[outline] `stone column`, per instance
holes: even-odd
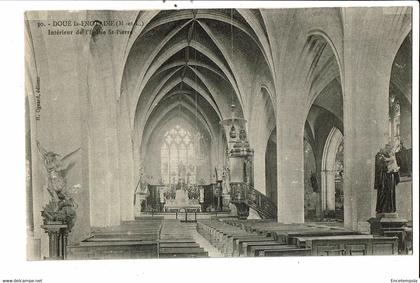
[[[393,23],[397,11],[379,8],[360,9],[354,8],[349,8],[344,11],[345,26],[344,43],[344,76],[343,80],[344,106],[343,112],[344,116],[344,136],[345,140],[344,167],[344,210],[345,228],[368,232],[369,227],[367,220],[375,215],[376,191],[374,191],[374,177],[375,155],[382,148],[388,140],[388,118],[390,74],[394,56],[393,45],[402,34],[395,31],[399,28]]]
[[[121,177],[118,170],[120,153],[118,149],[118,141],[117,100],[114,87],[115,67],[112,63],[112,51],[113,44],[112,37],[105,37],[98,35],[93,35],[89,42],[87,74],[89,83],[87,94],[89,105],[87,117],[88,121],[89,157],[89,178],[90,200],[90,218],[92,227],[96,227],[119,226],[121,219],[120,185],[119,178]],[[97,25],[92,29],[97,30],[101,30],[101,26]],[[88,17],[96,17],[95,12],[93,12]]]
[[[277,204],[278,208],[277,216],[278,222],[285,223],[304,223],[304,168],[303,141],[303,130],[304,120],[303,115],[299,115],[300,111],[292,97],[288,98],[284,96],[278,104],[277,127],[277,173],[278,187],[277,191],[278,200]]]
[[[326,176],[326,190],[327,188],[326,195],[326,207],[328,211],[334,211],[335,209],[335,173],[337,173],[333,170],[327,170],[327,172],[325,172]]]
[[[132,132],[130,128],[130,120],[128,112],[129,101],[126,93],[124,92],[120,98],[118,107],[120,108],[117,116],[118,124],[118,156],[119,187],[120,189],[120,202],[121,218],[123,221],[134,220],[135,213],[133,204],[134,202],[135,194],[134,194],[136,183],[135,177],[137,177],[135,173],[138,173],[133,169],[136,169],[133,158]]]
[[[266,146],[262,146],[264,141],[267,143],[267,140],[263,139],[265,140],[261,141],[254,146],[254,151],[255,149],[254,156],[254,189],[255,189],[265,195],[267,194],[266,189],[266,177],[265,158]]]

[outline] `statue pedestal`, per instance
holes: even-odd
[[[68,232],[68,226],[58,221],[56,222],[52,222],[41,226],[41,228],[45,230],[49,237],[49,257],[46,259],[55,260],[61,260],[65,259],[66,253],[67,240]]]
[[[215,202],[216,207],[216,211],[223,211],[223,203],[222,186],[222,180],[218,180],[215,186],[214,187],[214,192],[213,192],[216,199],[216,204]]]
[[[376,218],[372,218],[368,220],[371,226],[371,233],[377,235],[392,237],[398,237],[399,249],[400,254],[407,254],[407,242],[406,244],[407,236],[406,229],[407,220],[399,217],[397,213],[378,213]]]

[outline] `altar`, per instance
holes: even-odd
[[[189,199],[188,196],[188,192],[184,189],[178,189],[175,193],[175,199],[166,199],[165,201],[164,208],[164,212],[201,212],[201,206],[198,199]]]
[[[147,194],[138,209],[142,213],[168,213],[191,212],[197,212],[206,213],[228,211],[229,209],[229,196],[224,194],[223,195],[222,200],[220,200],[220,190],[217,186],[220,184],[197,185],[173,185],[147,185]]]

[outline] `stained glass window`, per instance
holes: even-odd
[[[389,122],[389,143],[390,143],[395,146],[396,145],[400,145],[401,141],[400,134],[400,102],[393,96],[390,97]]]
[[[188,184],[196,184],[196,175],[197,161],[196,154],[199,150],[199,145],[194,145],[194,139],[190,132],[177,125],[173,128],[164,134],[161,149],[161,173],[162,179],[165,184],[176,184],[179,179]]]

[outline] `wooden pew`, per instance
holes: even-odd
[[[337,230],[296,230],[298,231],[276,232],[275,233],[275,239],[279,241],[280,242],[290,245],[294,245],[298,244],[296,239],[299,237],[306,237],[304,236],[311,237],[331,236],[346,235],[360,235],[360,233],[355,231]]]
[[[159,238],[159,232],[162,224],[162,220],[143,220],[141,221],[125,221],[119,226],[100,228],[94,228],[94,230],[88,238],[78,244],[72,245],[68,245],[66,251],[67,253],[66,258],[71,259],[107,259],[154,258],[158,257],[158,246],[157,242]]]
[[[398,237],[386,237],[370,235],[341,235],[337,236],[299,237],[296,239],[298,247],[303,247],[311,249],[311,255],[316,256],[345,255],[394,255],[398,254]]]
[[[66,251],[66,259],[76,259],[80,260],[89,259],[125,259],[148,258],[155,258],[158,256],[157,247],[157,241],[112,241],[110,242],[83,242],[77,245],[68,245]]]
[[[218,233],[225,236],[220,238],[228,243],[226,247],[225,252],[234,256],[284,256],[307,255],[357,255],[398,254],[398,244],[395,237],[376,237],[372,235],[363,235],[358,232],[345,229],[333,223],[316,223],[286,224],[267,221],[254,221],[224,220],[224,223],[250,234],[248,238],[242,233],[238,233],[236,229],[229,229],[221,225],[216,224],[213,233]],[[272,240],[258,238],[258,236],[265,235],[271,237]],[[233,231],[239,234],[234,236]]]
[[[243,241],[240,249],[239,250],[239,255],[237,255],[243,257],[247,256],[251,256],[251,247],[264,246],[277,246],[280,244],[277,242],[272,240],[270,241],[265,240],[265,241],[259,240],[261,241]]]
[[[225,249],[225,244],[227,244],[229,237],[240,235],[247,235],[248,233],[243,230],[221,222],[212,220],[208,221],[199,221],[197,227],[197,231],[205,237],[211,244],[217,248],[222,251]]]
[[[165,248],[200,248],[199,244],[198,244],[194,242],[162,242],[164,243],[159,243],[159,245],[160,249]]]
[[[171,247],[173,248],[161,248],[159,252],[159,258],[199,258],[208,257],[208,253],[201,248],[175,248]]]
[[[260,246],[256,245],[258,246],[251,246],[250,249],[248,256],[255,257],[278,256],[305,256],[310,255],[311,251],[311,249],[307,248],[300,248],[293,245],[272,245]]]
[[[248,236],[233,237],[233,243],[232,256],[241,256],[243,245],[244,243],[249,242],[261,242],[274,241],[273,237],[271,237],[263,235],[246,235]]]
[[[213,232],[214,244],[217,248],[227,256],[231,256],[233,253],[233,247],[235,239],[243,237],[256,236],[255,234],[252,234],[241,229],[231,229],[230,227],[222,226],[217,227],[219,228],[214,228]]]
[[[186,243],[190,243],[192,244],[196,242],[192,239],[168,239],[162,240],[162,239],[158,241],[162,244],[172,244],[179,243],[183,244]]]
[[[226,256],[241,256],[242,244],[246,242],[262,242],[272,244],[275,238],[264,233],[251,232],[250,229],[244,230],[244,226],[248,227],[246,222],[237,222],[229,220],[225,220],[223,221],[199,221],[197,227],[197,231],[205,237],[214,246]],[[270,222],[264,221],[264,225]],[[276,245],[280,245],[280,243],[275,242]],[[288,228],[291,225],[287,225]]]

